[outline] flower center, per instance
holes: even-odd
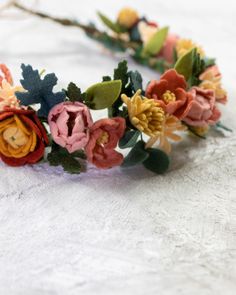
[[[24,145],[28,142],[28,138],[21,129],[20,129],[16,126],[12,126],[10,127],[9,127],[4,131],[3,136],[4,140],[11,146],[16,149]]]
[[[172,92],[169,90],[167,90],[163,95],[162,97],[164,101],[164,102],[168,104],[168,103],[176,101],[176,95]]]
[[[104,144],[108,143],[109,136],[108,133],[109,132],[103,131],[101,135],[97,140],[97,144],[100,145],[106,145]]]

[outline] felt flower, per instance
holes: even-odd
[[[142,132],[151,137],[157,135],[162,129],[163,122],[165,118],[164,110],[160,106],[158,102],[153,99],[149,99],[141,96],[141,90],[138,90],[131,99],[124,94],[123,93],[121,97],[123,101],[127,106],[130,121],[132,125]]]
[[[15,94],[16,92],[20,92],[24,91],[23,87],[19,86],[13,86],[8,82],[4,79],[0,88],[0,111],[3,111],[6,107],[15,108],[20,108],[19,100],[17,98]]]
[[[123,8],[119,13],[117,21],[118,23],[119,24],[124,27],[129,29],[133,27],[138,21],[139,20],[139,16],[137,12],[134,9],[130,8]]]
[[[159,56],[164,58],[167,62],[172,63],[174,62],[174,50],[176,46],[177,42],[179,39],[179,37],[177,35],[173,34],[169,34],[166,39],[165,43],[163,47],[158,55]]]
[[[168,114],[172,114],[181,120],[191,97],[191,95],[186,92],[187,84],[185,80],[184,76],[178,74],[175,69],[170,69],[164,73],[161,77],[159,81],[155,80],[152,80],[147,87],[146,92],[146,97],[151,98],[156,100],[159,104]]]
[[[118,142],[123,135],[125,130],[126,125],[124,119],[120,117],[108,119],[101,119],[94,123],[90,130],[90,138],[88,143],[85,149],[87,155],[88,161],[89,161],[99,168],[105,169],[120,165],[123,161],[123,155],[115,150],[117,146]]]
[[[203,50],[199,45],[195,44],[192,40],[186,39],[179,39],[177,42],[176,47],[177,57],[179,58],[183,56],[189,51],[194,48],[196,48],[198,53],[200,54],[200,55],[202,59],[205,55],[204,51]]]
[[[140,35],[141,41],[145,44],[149,42],[149,41],[154,35],[158,30],[158,26],[157,25],[153,23],[149,23],[145,21],[140,21],[138,24],[138,30]]]
[[[200,83],[199,87],[203,89],[209,89],[214,90],[216,99],[218,103],[219,102],[225,104],[227,101],[227,92],[222,88],[221,81],[221,74],[219,71],[218,67],[216,65],[206,69],[200,76],[199,78],[202,82]]]
[[[7,66],[4,64],[0,64],[0,71],[1,71],[3,75],[0,75],[0,86],[2,86],[2,81],[5,79],[8,83],[12,85],[13,83],[13,81],[11,73]]]
[[[158,147],[164,151],[168,154],[171,152],[171,145],[170,140],[177,142],[181,141],[182,137],[174,132],[182,131],[186,131],[186,127],[182,124],[180,120],[172,115],[167,115],[163,123],[163,127],[161,132],[154,137],[150,138],[146,144],[146,148],[150,148],[151,147],[157,142],[158,142]]]
[[[67,149],[70,154],[85,147],[88,142],[89,138],[89,129],[92,125],[92,120],[90,112],[88,108],[83,103],[77,102],[63,102],[58,104],[51,109],[48,116],[48,121],[50,128],[53,140],[59,145]]]
[[[48,138],[45,129],[33,110],[28,110],[9,108],[0,113],[0,156],[3,161],[7,164],[11,166],[19,166],[24,165],[28,163],[33,164],[39,161],[43,157],[44,153],[45,147],[48,143]]]
[[[216,102],[215,95],[213,90],[205,90],[198,87],[192,87],[190,91],[188,92],[191,94],[192,98],[184,112],[183,117],[183,121],[187,123],[187,124],[191,126],[202,127],[207,127],[208,125],[212,125],[216,124],[219,120],[221,116],[221,114],[215,103]]]

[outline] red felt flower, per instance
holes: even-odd
[[[94,123],[90,130],[90,138],[85,150],[89,161],[99,168],[105,169],[120,165],[123,161],[123,155],[114,150],[117,146],[118,142],[123,135],[125,130],[125,120],[120,117],[109,119],[101,119]]]
[[[179,119],[182,119],[185,110],[188,104],[191,99],[191,94],[186,92],[187,84],[185,80],[184,76],[178,74],[175,69],[170,69],[164,73],[161,77],[159,81],[157,80],[152,80],[147,87],[146,92],[146,97],[154,99],[158,101],[160,105],[166,112],[175,116]]]
[[[48,138],[44,127],[33,110],[28,110],[8,108],[5,111],[0,113],[0,156],[3,161],[7,164],[11,166],[21,166],[27,164],[33,164],[39,161],[43,157],[44,153],[45,147],[48,143]]]

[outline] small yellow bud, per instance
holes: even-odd
[[[139,19],[138,13],[134,10],[130,8],[123,8],[119,13],[117,21],[120,25],[124,27],[129,29],[130,28],[136,24]]]

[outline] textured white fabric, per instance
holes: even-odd
[[[118,168],[108,171],[100,171],[90,167],[88,173],[80,176],[69,176],[58,169],[40,166],[13,168],[0,164],[0,295],[53,295],[57,294],[122,295],[174,295],[178,294],[193,295],[230,295],[236,293],[236,138],[234,133],[229,137],[213,136],[206,141],[191,139],[180,144],[173,156],[173,165],[170,173],[164,176],[156,176],[141,168],[135,168],[123,171]],[[115,1],[106,0],[92,1],[41,0],[36,7],[59,16],[79,17],[83,21],[94,20],[96,9],[112,16],[124,5],[131,5],[163,25],[169,24],[174,32],[197,41],[203,45],[209,56],[215,56],[223,73],[225,87],[229,90],[229,105],[223,108],[223,123],[235,129],[236,125],[235,89],[236,71],[235,57],[236,47],[236,1],[221,1],[154,0],[138,1],[125,0]],[[61,27],[50,22],[27,16],[13,10],[0,16],[0,59],[12,69],[16,82],[20,77],[20,62],[29,63],[37,68],[55,72],[58,76],[61,88],[74,81],[84,88],[100,80],[102,75],[109,74],[123,56],[104,53],[98,45],[87,38],[77,29]],[[130,67],[141,71],[146,81],[157,76],[154,72],[130,62]],[[102,112],[96,112],[94,118],[102,117]],[[33,1],[25,1],[28,6]]]

